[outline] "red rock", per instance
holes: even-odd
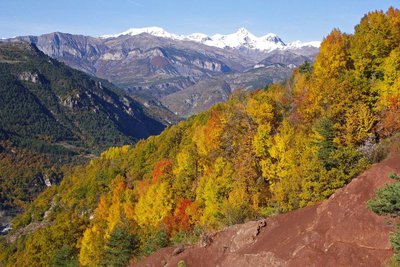
[[[185,250],[184,246],[180,245],[181,246],[176,247],[172,253],[173,256],[174,254],[174,256],[179,254],[183,252]]]

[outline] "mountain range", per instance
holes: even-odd
[[[162,28],[158,27],[146,27],[142,28],[132,28],[119,34],[105,35],[100,37],[105,39],[112,38],[117,38],[124,35],[128,35],[133,36],[145,33],[155,36],[165,38],[184,41],[192,41],[219,48],[226,48],[241,49],[245,48],[263,51],[271,51],[276,49],[287,50],[299,49],[305,47],[319,47],[320,43],[319,41],[304,42],[298,41],[286,44],[282,40],[279,36],[273,33],[269,33],[263,36],[259,37],[256,36],[243,27],[239,28],[235,33],[225,35],[221,34],[217,34],[210,36],[203,33],[195,33],[188,35],[180,35],[168,32]]]
[[[210,37],[204,34],[193,34],[186,36],[170,33],[156,26],[148,28],[134,28],[120,34],[106,35],[98,38],[94,37],[56,32],[39,36],[27,36],[12,38],[7,41],[24,41],[33,43],[44,53],[73,67],[94,76],[108,80],[126,91],[132,96],[140,96],[149,99],[153,102],[166,107],[178,115],[184,117],[206,109],[211,104],[221,101],[220,94],[210,94],[210,87],[229,95],[233,91],[238,88],[250,90],[262,87],[273,82],[281,82],[287,79],[295,67],[307,61],[313,61],[318,51],[319,42],[295,42],[286,44],[276,34],[268,34],[259,38],[241,27],[236,33],[225,35],[217,34]],[[185,103],[185,109],[180,108],[181,103]],[[220,85],[215,87],[217,79]]]

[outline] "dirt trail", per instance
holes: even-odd
[[[389,241],[389,234],[395,230],[395,225],[389,223],[388,218],[380,217],[365,208],[366,203],[374,194],[377,189],[392,181],[388,176],[392,172],[400,173],[400,154],[394,153],[382,162],[374,165],[367,171],[351,181],[348,185],[338,191],[327,200],[319,204],[267,219],[265,227],[258,222],[251,222],[241,225],[236,225],[210,236],[211,241],[206,247],[204,243],[185,248],[180,254],[173,253],[175,248],[164,248],[136,264],[135,266],[176,266],[179,261],[183,260],[188,267],[197,266],[288,266],[336,266],[383,266],[393,254]]]

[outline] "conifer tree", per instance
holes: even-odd
[[[104,257],[103,255],[102,265],[105,266],[117,267],[118,266],[126,266],[129,261],[134,254],[139,245],[137,237],[133,234],[129,233],[127,229],[124,228],[117,225],[111,233],[109,239],[106,244],[104,251]]]
[[[397,181],[397,182],[388,184],[377,192],[376,196],[371,200],[367,203],[367,207],[377,214],[382,215],[387,215],[391,216],[395,218],[400,218],[400,178],[397,174],[393,174],[389,176]],[[395,257],[396,261],[400,263],[400,225],[398,225],[398,229],[397,233],[393,234],[390,239],[395,252]]]

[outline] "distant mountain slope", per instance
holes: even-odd
[[[212,106],[217,103],[226,101],[231,93],[232,89],[228,83],[222,79],[211,77],[213,78],[204,79],[193,85],[184,90],[171,94],[163,98],[163,103],[170,109],[175,111],[177,115],[184,117],[199,113],[200,112],[211,107]]]
[[[297,54],[293,52],[289,51],[275,50],[268,54],[262,61],[258,62],[257,66],[267,66],[275,64],[281,64],[287,66],[291,66],[295,67],[300,65],[304,63],[305,61],[309,61],[310,63],[310,57],[301,54]]]
[[[63,142],[93,150],[103,149],[113,145],[118,145],[134,142],[138,139],[161,132],[166,127],[163,123],[146,115],[146,108],[107,82],[98,80],[78,71],[72,69],[48,57],[31,45],[19,43],[0,43],[0,66],[1,96],[0,112],[2,119],[0,123],[0,128],[9,136],[21,139],[37,139],[48,143]]]
[[[187,117],[205,110],[212,106],[213,104],[226,101],[231,93],[236,89],[238,89],[250,91],[259,88],[264,88],[266,84],[279,83],[285,81],[291,74],[293,70],[293,66],[287,66],[283,64],[276,64],[267,63],[263,64],[256,64],[254,67],[242,72],[227,73],[207,78],[204,78],[197,83],[188,87],[184,90],[173,93],[166,96],[161,99],[163,104],[178,115],[182,117]]]
[[[241,87],[254,88],[241,82],[242,78],[240,74],[245,73],[246,78],[253,73],[247,71],[268,57],[268,65],[274,67],[276,63],[283,64],[272,72],[268,69],[264,72],[258,71],[253,80],[259,80],[262,88],[272,80],[281,82],[289,77],[294,67],[299,65],[306,61],[313,61],[318,51],[319,42],[295,42],[291,44],[285,44],[277,35],[269,34],[258,38],[243,28],[239,29],[236,33],[225,35],[218,34],[210,37],[203,34],[194,34],[185,36],[169,33],[163,29],[156,27],[149,28],[131,29],[121,34],[111,35],[98,38],[56,32],[39,36],[29,36],[13,38],[8,41],[24,41],[33,43],[46,54],[71,66],[95,76],[108,80],[127,91],[133,96],[139,95],[149,97],[164,102],[164,98],[173,94],[167,99],[177,99],[176,103],[169,105],[173,112],[182,115],[181,109],[173,109],[186,99],[182,98],[189,93],[180,93],[201,82],[196,88],[206,99],[208,90],[206,87],[209,79],[228,77],[223,81],[232,87],[231,91]],[[193,110],[202,111],[210,106],[206,105],[202,108],[198,105],[187,107]],[[222,100],[217,98],[209,101],[214,103]],[[217,90],[225,90],[220,86]],[[283,56],[277,57],[277,53]]]
[[[387,177],[391,173],[400,173],[400,156],[397,152],[381,163],[375,165],[370,169],[353,180],[349,185],[339,190],[327,200],[320,204],[308,207],[260,221],[253,221],[243,224],[233,226],[209,235],[209,243],[200,243],[180,249],[181,253],[173,255],[176,247],[162,249],[132,266],[177,266],[178,262],[182,261],[188,266],[294,266],[385,266],[393,254],[389,241],[389,234],[395,230],[395,225],[388,223],[386,218],[381,217],[366,209],[366,203],[374,194],[377,189],[392,181]]]
[[[91,77],[84,73],[73,69],[45,55],[34,46],[26,43],[0,43],[0,233],[2,224],[3,212],[14,213],[16,207],[22,208],[47,186],[59,182],[63,175],[62,165],[84,162],[108,147],[135,143],[140,139],[160,133],[167,125],[176,121],[176,116],[164,108],[161,104],[145,99],[139,100],[147,105],[146,107],[106,81]]]
[[[145,94],[154,96],[165,95],[193,84],[204,76],[209,76],[215,73],[220,73],[243,70],[255,62],[235,53],[189,41],[182,41],[163,38],[144,33],[139,35],[131,36],[126,35],[116,38],[102,39],[85,36],[57,33],[52,33],[36,37],[19,37],[11,40],[34,42],[41,51],[54,58],[60,60],[73,67],[82,70],[98,77],[107,79],[126,89],[146,89]]]

